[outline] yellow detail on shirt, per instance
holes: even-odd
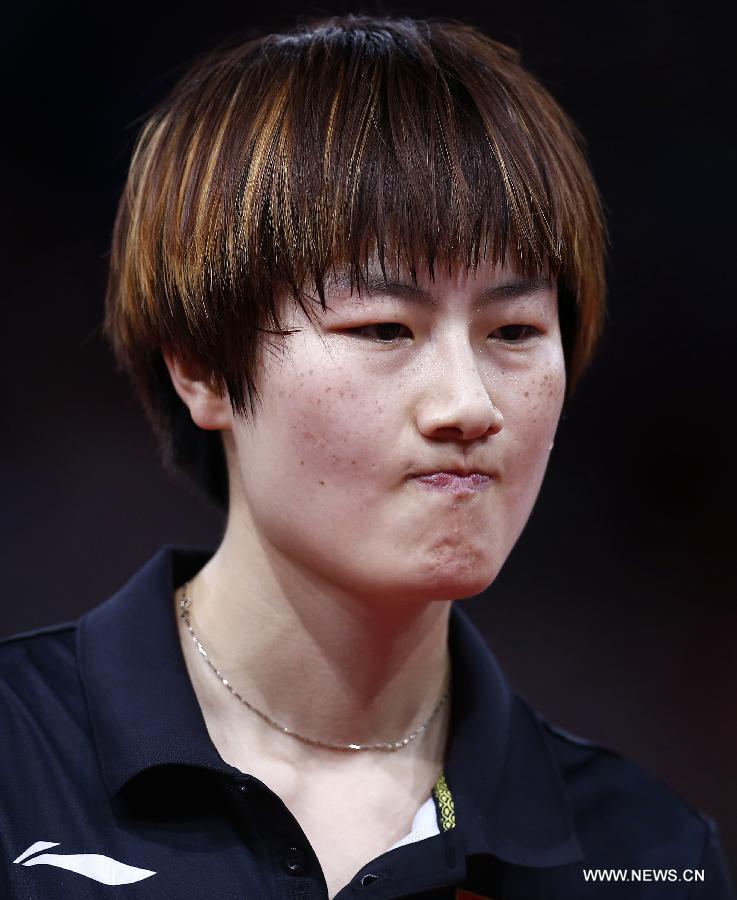
[[[447,784],[444,774],[441,774],[437,780],[433,788],[433,794],[437,802],[440,813],[440,822],[442,830],[446,831],[456,826],[455,809],[452,794]]]

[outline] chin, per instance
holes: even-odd
[[[488,545],[474,546],[445,543],[434,547],[423,568],[424,595],[430,599],[463,599],[477,595],[489,587],[497,577],[503,561],[496,558]]]
[[[490,574],[486,577],[464,578],[454,577],[450,572],[445,579],[436,579],[428,586],[424,592],[425,599],[433,601],[450,601],[467,599],[478,595],[488,588],[494,581],[497,573]]]
[[[449,563],[432,567],[420,564],[414,570],[410,570],[405,563],[398,577],[388,580],[384,577],[373,577],[367,582],[366,591],[368,595],[392,602],[400,601],[412,605],[422,605],[428,602],[446,602],[473,597],[487,589],[495,579],[502,565],[492,565],[489,561],[474,567]]]

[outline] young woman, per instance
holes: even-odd
[[[146,124],[135,153],[114,234],[106,326],[120,360],[132,375],[169,459],[227,508],[226,532],[214,553],[166,548],[116,596],[75,623],[5,642],[0,655],[5,693],[0,839],[7,859],[3,897],[313,897],[551,898],[656,897],[694,897],[733,897],[713,823],[618,755],[555,729],[512,693],[490,652],[455,601],[477,594],[493,582],[524,526],[540,489],[563,403],[593,352],[603,316],[605,234],[597,192],[574,126],[510,49],[459,23],[348,16],[261,37],[220,50],[192,69]]]

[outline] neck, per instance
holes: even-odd
[[[337,744],[367,744],[391,742],[405,738],[430,716],[445,688],[448,675],[447,635],[449,603],[405,601],[399,596],[377,598],[356,595],[319,577],[315,572],[259,542],[253,531],[230,522],[220,549],[189,585],[191,623],[213,662],[243,698],[278,723],[306,737]],[[199,658],[193,661],[190,647],[190,670],[197,679],[195,686],[206,717],[238,717],[245,729],[270,729],[255,714],[237,704]],[[305,753],[295,739],[275,733],[286,753]],[[447,709],[434,718],[447,727]],[[182,639],[192,642],[183,628]],[[436,726],[433,740],[439,746]]]

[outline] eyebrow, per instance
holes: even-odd
[[[398,298],[425,306],[432,307],[437,305],[437,301],[431,293],[409,282],[386,280],[379,272],[360,277],[360,289],[367,289],[370,295],[374,291],[382,296],[372,298],[379,302],[386,298]],[[502,300],[512,300],[549,290],[555,286],[551,281],[543,278],[533,278],[522,276],[515,276],[512,280],[484,288],[475,297],[475,301],[479,306]],[[339,292],[351,289],[350,276],[346,273],[340,273],[330,284],[330,289]],[[362,302],[364,295],[355,294],[348,299],[357,303]]]

